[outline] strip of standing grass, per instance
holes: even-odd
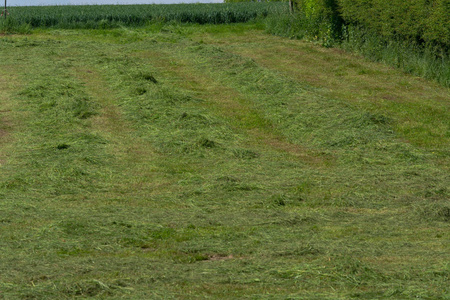
[[[302,13],[291,15],[281,12],[272,15],[265,20],[268,32],[280,36],[298,39],[303,39],[320,44],[325,47],[338,47],[366,57],[366,59],[378,62],[382,62],[388,65],[399,69],[410,74],[434,81],[445,87],[450,87],[450,58],[448,48],[442,43],[432,43],[427,44],[415,42],[410,39],[405,39],[395,35],[388,37],[375,33],[371,29],[356,25],[338,26],[331,24],[327,19],[310,17],[306,17]]]
[[[173,22],[203,24],[227,24],[253,21],[269,16],[274,10],[287,12],[286,3],[270,2],[259,3],[253,2],[245,3],[210,3],[157,5],[153,4],[149,5],[77,5],[18,7],[10,7],[8,18],[0,18],[0,32],[10,33],[14,32],[25,33],[38,28],[91,29],[95,28],[99,29],[116,28],[122,26],[146,26],[151,23],[160,23]]]

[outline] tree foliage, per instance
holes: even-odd
[[[410,0],[406,1],[402,0],[338,0],[339,4],[339,11],[346,22],[353,24],[357,24],[369,28],[379,34],[388,38],[399,37],[405,39],[412,40],[420,43],[435,44],[450,46],[450,0]]]
[[[229,3],[246,2],[286,2],[290,0],[224,0],[225,3]]]
[[[298,0],[298,5],[306,17],[322,22],[326,22],[332,25],[333,30],[339,30],[342,23],[360,26],[382,36],[387,39],[398,38],[412,41],[422,44],[443,46],[447,49],[450,48],[450,0],[373,0]]]

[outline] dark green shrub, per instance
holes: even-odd
[[[376,61],[381,61],[393,66],[400,68],[409,73],[435,80],[445,86],[450,86],[450,0],[330,0],[297,0],[298,14],[292,15],[285,14],[269,17],[266,21],[267,31],[271,33],[292,38],[304,38],[308,40],[319,41],[324,46],[340,45],[346,49],[358,52]]]
[[[331,46],[335,40],[340,39],[342,30],[343,20],[339,12],[337,0],[297,0],[296,4],[302,16],[306,21],[307,30],[306,35],[323,42],[324,46]]]
[[[346,24],[359,25],[376,33],[387,39],[399,39],[411,41],[419,44],[436,45],[448,49],[450,46],[450,1],[446,0],[381,0],[338,0],[338,8]]]

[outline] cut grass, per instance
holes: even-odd
[[[1,106],[9,108],[2,120],[8,119],[8,140],[0,145],[5,161],[0,167],[0,246],[2,250],[0,298],[97,298],[120,299],[176,298],[347,299],[351,298],[444,299],[448,296],[449,256],[448,137],[444,136],[448,119],[448,90],[342,53],[266,35],[255,25],[209,26],[168,26],[90,31],[44,31],[28,36],[12,36],[0,41],[0,52],[8,53],[0,69],[1,83],[10,87],[1,99]],[[411,82],[430,92],[426,99],[427,110],[422,113],[420,96],[400,89],[398,106],[380,104],[371,96],[399,86],[417,89]],[[347,64],[350,59],[356,60],[354,68],[369,70],[360,78],[345,76],[340,85],[334,85],[342,76],[325,70]],[[413,128],[435,128],[436,136],[414,138]],[[315,63],[296,60],[303,56],[315,59]]]
[[[225,32],[219,32],[213,27],[205,27],[198,35],[194,34],[194,40],[218,45],[234,53],[253,59],[258,63],[275,70],[308,85],[304,88],[312,87],[316,91],[328,98],[346,99],[361,109],[366,110],[381,117],[386,121],[390,121],[397,133],[403,135],[405,139],[415,144],[432,149],[440,145],[445,147],[449,144],[448,125],[449,116],[448,101],[450,94],[449,89],[413,76],[408,76],[400,71],[375,63],[369,62],[360,57],[335,49],[328,49],[306,42],[295,40],[288,40],[273,36],[268,36],[259,30],[253,31],[251,35],[247,35],[247,43],[241,43],[241,35]],[[389,116],[382,116],[389,111]],[[263,40],[265,46],[260,46]]]

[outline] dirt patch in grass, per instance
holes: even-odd
[[[216,261],[230,260],[236,258],[232,255],[225,255],[215,254],[208,256],[208,257],[207,261],[211,262]]]
[[[0,147],[1,147],[4,141],[4,140],[8,134],[8,132],[6,130],[0,129]],[[1,165],[5,163],[5,159],[4,159],[2,154],[0,152],[0,165]]]
[[[308,150],[300,145],[290,143],[284,140],[280,137],[263,132],[257,129],[255,129],[251,131],[257,139],[261,139],[262,143],[270,147],[279,151],[284,152],[312,166],[321,166],[328,165],[332,161],[323,157],[315,156],[312,150]]]
[[[2,138],[7,135],[7,134],[6,130],[0,129],[0,137]]]
[[[1,111],[0,109],[0,145],[4,142],[7,135],[9,135],[10,130],[12,126],[12,124],[5,115],[9,112],[11,112],[9,110],[5,110]]]
[[[2,92],[0,95],[0,165],[4,164],[5,160],[1,152],[3,146],[7,144],[10,140],[10,133],[13,126],[9,116],[11,112],[10,105],[11,105],[10,101],[10,81],[5,77],[0,75],[0,86],[2,86]]]

